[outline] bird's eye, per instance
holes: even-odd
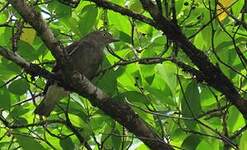
[[[107,35],[107,33],[102,34],[106,37]]]

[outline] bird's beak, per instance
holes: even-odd
[[[121,40],[117,38],[113,38],[112,41],[113,42],[119,42]]]

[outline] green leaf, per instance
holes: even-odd
[[[156,101],[160,101],[160,103],[165,104],[176,106],[175,100],[174,102],[173,100],[173,96],[171,91],[169,87],[165,81],[158,75],[160,74],[156,74],[152,83],[151,86],[148,86],[144,88],[151,93],[150,94],[154,96],[156,100]]]
[[[18,105],[14,107],[14,108],[10,113],[12,117],[16,118],[21,116],[29,112],[30,110],[23,107],[23,106]]]
[[[208,27],[204,27],[206,28],[201,31],[201,32],[203,40],[204,45],[203,43],[204,47],[203,45],[203,50],[206,50],[210,48],[211,46],[211,33],[212,35],[211,31],[212,33],[211,28],[210,26],[206,26]]]
[[[122,142],[122,138],[119,136],[111,136],[112,143],[113,149],[118,150],[122,149],[121,148],[121,144],[124,142]],[[111,132],[116,135],[120,135],[122,133],[118,132],[120,131],[115,129],[115,130]]]
[[[204,49],[205,44],[206,44],[204,40],[202,32],[198,33],[195,37],[194,42],[193,42],[195,46],[199,49]]]
[[[171,90],[174,95],[176,94],[174,94],[176,91],[177,84],[177,80],[176,73],[177,69],[175,65],[169,62],[165,63],[156,65],[156,70],[163,79],[167,84]]]
[[[30,61],[32,61],[38,58],[38,56],[36,50],[28,43],[20,40],[17,45],[18,47],[18,54],[25,58],[26,59]]]
[[[72,123],[73,124],[78,127],[85,127],[86,125],[84,121],[82,120],[83,119],[78,116],[73,114],[69,114],[69,117]]]
[[[139,66],[140,68],[140,72],[143,78],[150,84],[151,84],[154,78],[155,70],[155,65],[149,64],[151,65],[144,65],[140,64]],[[152,50],[147,50],[142,53],[142,57],[145,58],[152,57],[156,55],[154,51]]]
[[[18,66],[14,63],[8,60],[4,59],[2,59],[0,63],[0,79],[6,80],[10,80],[9,79],[17,74],[19,74],[21,71],[20,67]]]
[[[117,80],[118,76],[120,76],[122,74],[123,70],[123,68],[119,68],[116,70],[112,69],[108,70],[101,76],[100,76],[96,79],[95,80],[97,86],[103,89],[103,91],[107,93],[112,95],[116,94],[117,90]],[[110,63],[108,60],[109,59],[104,58],[104,61],[101,67],[103,68],[107,68],[112,65]]]
[[[184,0],[179,0],[179,2],[175,2],[176,7],[175,5],[176,11],[176,13],[179,14],[179,13],[182,9],[184,5]]]
[[[142,104],[149,104],[150,102],[146,99],[144,95],[136,91],[126,91],[128,92],[120,93],[122,94],[115,96],[117,97],[113,97],[113,99],[119,100],[121,99],[125,99],[125,97],[128,101],[133,102],[139,103]]]
[[[111,0],[111,2],[112,2],[119,5],[123,5],[125,0]]]
[[[218,47],[221,43],[229,41],[232,41],[228,35],[224,32],[220,31],[217,31],[214,37],[214,41],[215,47]]]
[[[11,103],[10,95],[6,88],[7,87],[4,87],[0,88],[0,108],[2,108],[8,110],[10,109]],[[0,80],[0,86],[4,85],[4,82]]]
[[[96,6],[94,5],[88,5],[84,7],[81,12],[80,17],[79,28],[81,33],[81,37],[82,36],[86,34],[89,33],[93,26],[95,25],[98,13],[98,10]]]
[[[245,120],[242,115],[236,107],[230,107],[229,111],[228,109],[229,113],[229,114],[227,118],[227,123],[229,131],[234,132],[239,129],[243,126],[245,125]]]
[[[50,11],[54,11],[56,15],[56,17],[60,19],[61,18],[66,17],[66,19],[70,17],[72,13],[71,9],[72,8],[68,6],[61,3],[56,0],[55,1],[51,1],[51,3],[48,3],[48,9],[49,7]]]
[[[23,79],[18,79],[14,81],[10,84],[8,88],[10,92],[11,92],[17,95],[23,95],[29,88],[29,84]]]
[[[181,93],[182,98],[181,102],[181,106],[182,112],[183,117],[187,117],[191,118],[195,117],[200,114],[201,111],[200,96],[197,83],[194,81],[192,81],[186,88],[184,95]],[[185,123],[187,127],[193,129],[195,126],[195,121],[193,120],[185,120]]]
[[[150,150],[146,145],[141,143],[135,150]]]
[[[142,7],[142,5],[140,1],[138,0],[129,0],[125,3],[125,7],[126,6],[133,11],[134,11],[138,13],[142,13],[140,12],[144,11]]]
[[[198,145],[200,142],[200,137],[196,135],[191,135],[187,137],[183,142],[181,147],[184,149],[193,150],[195,150]]]
[[[68,137],[64,139],[60,139],[60,144],[63,149],[64,150],[74,150],[75,148],[75,146],[71,138],[69,137]]]
[[[119,34],[118,37],[121,41],[128,43],[131,43],[131,38],[127,33],[117,30],[116,30],[118,33]]]
[[[130,23],[128,19],[128,17],[124,16],[114,12],[110,11],[108,12],[109,24],[109,25],[116,29],[125,33],[129,35],[130,35],[131,27]]]
[[[244,133],[243,131],[241,138],[240,137],[240,142],[239,146],[240,150],[246,150],[247,148],[247,141],[246,143],[247,139],[247,131],[245,131]]]
[[[222,61],[226,64],[230,66],[233,66],[233,64],[236,58],[237,58],[237,54],[235,50],[233,49],[228,48],[230,47],[226,47],[223,49],[218,50],[220,51],[216,51],[217,54],[221,61]],[[236,73],[230,69],[229,68],[229,67],[221,63],[219,63],[219,65],[224,74],[231,78],[233,78]],[[218,61],[218,58],[216,58],[216,61]]]
[[[12,34],[12,29],[7,27],[6,28],[4,27],[2,28],[0,28],[0,38],[1,36],[0,41],[0,45],[3,46],[7,46],[5,47],[10,46]]]
[[[235,4],[234,2],[234,5],[230,8],[232,8],[233,14],[235,16],[239,16],[240,13],[243,7],[245,2],[244,1],[246,0],[238,0],[238,2],[237,0]]]
[[[198,145],[196,148],[196,150],[208,150],[209,148],[209,147],[213,150],[219,149],[219,145],[216,140],[208,141],[210,140],[202,140]]]
[[[89,125],[92,129],[93,131],[98,132],[103,132],[104,129],[105,131],[105,126],[109,125],[110,126],[113,122],[111,118],[107,116],[101,115],[94,115],[91,119]]]
[[[13,124],[14,126],[23,125],[27,125],[28,124],[28,120],[27,122],[26,118],[18,117],[16,119],[15,117],[15,122]]]
[[[111,125],[113,124],[108,124],[110,125],[105,126],[103,132],[102,131],[99,133],[102,133],[101,142],[101,144],[104,140],[104,149],[113,149],[113,143],[111,137],[110,138],[109,133],[111,133],[113,129]]]
[[[149,37],[147,38],[147,42],[144,43],[148,45],[148,47],[146,51],[145,52],[144,50],[145,56],[148,51],[151,55],[152,53],[154,54],[157,56],[156,54],[159,54],[163,49],[166,42],[166,37],[161,34],[157,36],[156,36],[153,38]],[[141,42],[140,44],[142,44]]]
[[[62,20],[64,24],[68,27],[68,30],[72,31],[77,37],[78,35],[78,38],[82,37],[80,36],[80,32],[79,23],[81,21],[71,17],[70,18]]]
[[[17,140],[17,141],[21,147],[25,150],[31,150],[29,149],[40,150],[45,150],[45,149],[40,143],[33,139],[35,138],[31,137],[30,137],[26,135],[27,136],[23,135],[15,135],[15,137]]]
[[[216,103],[216,101],[212,93],[209,88],[210,87],[208,87],[204,85],[200,85],[201,92],[200,93],[201,105],[204,106],[210,106]]]
[[[6,13],[1,13],[0,16],[0,23],[7,21],[8,18]],[[1,7],[2,7],[2,6],[1,5]]]
[[[11,103],[10,95],[8,91],[6,90],[0,90],[0,108],[2,108],[8,110],[10,109]]]

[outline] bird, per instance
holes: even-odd
[[[78,41],[73,42],[73,43],[66,47],[65,46],[65,50],[71,60],[71,64],[73,65],[73,69],[78,72],[84,75],[87,79],[92,80],[98,72],[102,63],[104,55],[103,49],[110,43],[115,42],[119,40],[113,37],[109,32],[105,31],[93,31],[82,38]],[[64,97],[68,95],[69,95],[69,91],[67,91],[62,87],[59,86],[58,83],[50,81],[48,79],[47,86],[47,90],[45,90],[45,93],[44,98],[41,102],[36,108],[34,112],[34,113],[39,115],[42,116],[48,117],[54,108],[57,102]],[[54,71],[56,73],[61,72],[61,69],[57,69],[56,65]]]

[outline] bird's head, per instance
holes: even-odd
[[[113,37],[109,32],[105,31],[95,31],[90,33],[87,35],[87,39],[88,38],[92,39],[98,43],[102,43],[104,45],[114,42],[120,41],[119,40]]]

